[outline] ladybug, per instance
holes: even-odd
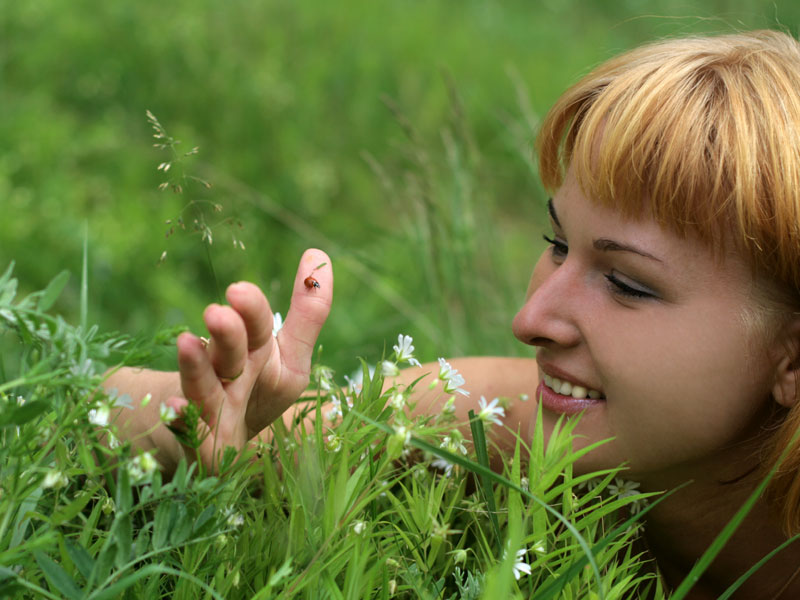
[[[310,275],[304,279],[304,283],[305,287],[309,290],[320,289],[321,287],[318,281],[312,276],[314,272],[324,266],[327,262],[323,262],[312,270]]]

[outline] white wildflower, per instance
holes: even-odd
[[[499,405],[499,398],[495,398],[487,405],[485,397],[481,396],[480,401],[479,401],[481,409],[478,416],[484,423],[494,423],[498,425],[502,425],[502,421],[497,417],[500,416],[505,417],[505,410]]]
[[[280,312],[275,312],[273,315],[273,336],[276,336],[283,326],[283,320],[282,316]]]
[[[451,415],[455,413],[455,395],[451,395],[448,399],[443,406],[441,411],[443,415]]]
[[[405,426],[401,425],[394,430],[394,437],[397,441],[402,443],[403,446],[407,446],[409,444],[411,437],[411,430]]]
[[[545,540],[543,538],[536,541],[532,547],[530,548],[534,553],[542,555],[546,554],[547,552]]]
[[[353,532],[357,535],[361,535],[367,530],[367,525],[365,521],[361,520],[357,520],[352,523],[351,528],[352,526]]]
[[[531,575],[531,566],[525,562],[526,553],[526,549],[517,550],[514,564],[512,567],[513,574],[516,580],[520,580],[522,574]]]
[[[608,484],[608,490],[612,495],[616,495],[622,498],[628,497],[640,493],[638,489],[640,486],[639,482],[630,481],[619,478],[615,478],[614,482]]]
[[[244,517],[239,513],[229,509],[228,514],[226,521],[228,525],[234,528],[238,528],[244,526]]]
[[[454,530],[450,529],[448,523],[441,523],[434,517],[432,524],[431,533],[431,537],[441,540],[446,540],[448,536],[453,534],[462,533],[462,530]]]
[[[159,417],[161,422],[165,424],[169,424],[173,422],[177,417],[177,411],[173,407],[169,406],[162,402],[159,408]]]
[[[612,495],[616,495],[620,498],[627,498],[642,493],[639,489],[640,483],[619,478],[615,478],[615,482],[608,484],[608,490]],[[642,498],[631,501],[628,505],[630,512],[635,515],[639,513],[642,509],[646,507],[648,503],[646,499]]]
[[[111,388],[107,393],[110,407],[115,408],[124,408],[133,409],[133,400],[129,394],[120,394],[116,388]],[[149,399],[151,394],[147,394],[140,404],[145,407]]]
[[[332,406],[326,414],[327,419],[330,421],[334,421],[338,418],[342,416],[341,402],[337,397],[331,401]]]
[[[348,395],[354,395],[359,393],[362,387],[363,373],[358,382],[347,375],[344,375],[344,378],[347,384],[346,388]]]
[[[467,450],[463,442],[463,438],[460,433],[457,431],[451,436],[445,436],[440,444],[440,448],[443,448],[453,453],[460,453],[463,455],[467,455]]]
[[[108,515],[115,511],[115,504],[113,500],[109,497],[105,497],[101,506],[102,512],[106,515]]]
[[[330,391],[336,387],[333,380],[334,376],[334,371],[329,367],[321,365],[316,365],[312,370],[312,376],[318,384],[321,390]]]
[[[395,391],[391,396],[389,401],[391,405],[395,410],[400,411],[404,409],[406,404],[406,398],[404,393],[399,391]]]
[[[58,489],[66,486],[69,482],[68,478],[62,471],[55,469],[51,469],[46,474],[42,482],[42,487],[46,489],[49,488]]]
[[[89,410],[88,415],[88,419],[91,424],[100,427],[104,427],[109,424],[110,416],[110,407],[104,403],[100,403],[97,407]]]
[[[128,463],[127,468],[132,483],[147,483],[158,466],[158,464],[153,455],[149,452],[145,452],[135,457]]]
[[[327,435],[326,442],[326,446],[327,450],[335,453],[340,451],[342,447],[343,443],[342,437],[334,433]]]
[[[122,445],[119,439],[113,432],[109,431],[107,433],[107,441],[109,448],[114,449],[118,448]]]
[[[431,462],[431,466],[437,469],[444,471],[444,475],[449,478],[452,474],[453,469],[455,465],[449,461],[445,459],[441,458],[436,458]]]
[[[395,351],[395,358],[398,363],[407,362],[413,366],[421,366],[418,360],[413,355],[414,347],[412,343],[413,339],[409,335],[398,334],[398,344],[393,346],[393,350]]]
[[[381,372],[384,377],[395,377],[399,375],[400,371],[396,363],[391,361],[385,360],[381,364]]]
[[[341,399],[337,397],[331,400],[331,406],[330,410],[326,414],[326,416],[329,421],[333,421],[342,416],[343,416],[342,408],[341,403]],[[347,396],[346,400],[347,406],[352,409],[354,404],[353,403],[353,399]]]
[[[463,395],[468,396],[470,393],[460,387],[465,383],[464,378],[443,358],[439,358],[438,360],[440,367],[438,378],[440,380],[444,383],[444,391],[448,394],[459,393]]]

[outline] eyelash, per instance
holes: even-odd
[[[656,298],[654,294],[631,286],[620,280],[613,272],[603,275],[612,288],[612,293],[634,299],[639,299]],[[566,257],[568,253],[568,245],[562,241],[543,235],[543,239],[551,246],[551,251],[554,258],[562,259]]]
[[[551,250],[554,257],[566,257],[568,252],[568,248],[567,244],[556,239],[551,238],[546,235],[543,235],[543,239],[551,246]]]

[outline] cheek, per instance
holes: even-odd
[[[627,460],[655,468],[665,461],[674,462],[693,460],[743,438],[748,434],[768,397],[769,381],[769,366],[765,356],[748,355],[747,338],[735,312],[724,314],[717,312],[691,313],[692,318],[628,319],[626,328],[619,325],[612,329],[618,332],[616,344],[597,349],[598,367],[606,379],[606,391],[609,396],[608,417],[612,434],[616,435]],[[688,316],[677,312],[672,317]]]

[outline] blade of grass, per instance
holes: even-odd
[[[670,598],[672,600],[682,600],[688,593],[717,556],[758,500],[783,460],[783,455],[776,464],[750,495],[745,502],[717,536],[709,547],[698,560]],[[793,447],[793,443],[787,445],[787,449]],[[741,585],[738,580],[733,585]]]
[[[717,600],[726,600],[731,597],[736,590],[754,573],[773,557],[775,555],[786,547],[800,538],[800,534],[797,534],[784,542],[762,558],[730,586]]]
[[[81,277],[80,290],[80,319],[79,323],[82,331],[86,331],[88,320],[88,222],[84,221],[84,228]]]
[[[470,423],[477,460],[485,469],[490,470],[486,438],[483,423],[471,409],[468,414],[469,415]],[[488,507],[490,519],[495,536],[496,547],[498,557],[502,555],[502,546],[501,535],[497,515],[496,501],[491,480],[487,475],[481,475],[482,491]]]

